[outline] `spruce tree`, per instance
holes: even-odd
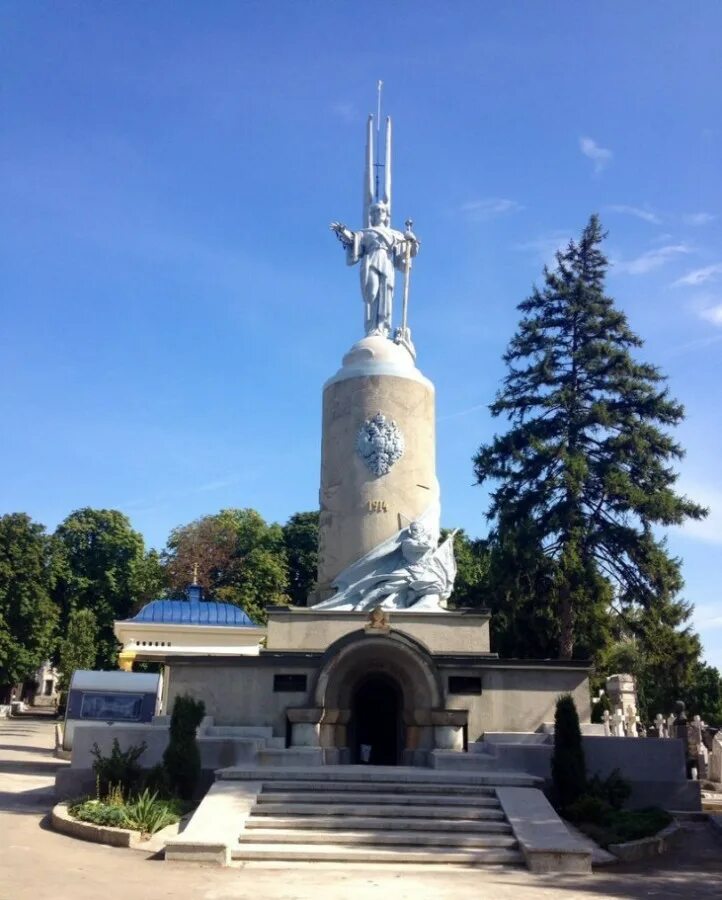
[[[670,396],[659,368],[634,358],[633,352],[643,344],[604,290],[608,263],[599,246],[604,238],[598,218],[592,215],[579,240],[556,254],[556,268],[544,270],[544,284],[518,306],[523,316],[504,357],[509,372],[491,408],[492,416],[506,416],[511,427],[479,450],[474,459],[477,482],[495,481],[488,518],[493,522],[493,541],[501,545],[521,529],[551,564],[545,601],[556,611],[559,657],[571,658],[580,629],[597,628],[611,602],[620,611],[669,606],[682,584],[679,560],[672,558],[654,526],[678,525],[688,518],[702,518],[707,510],[675,492],[675,465],[684,453],[667,431],[683,419],[683,407]]]

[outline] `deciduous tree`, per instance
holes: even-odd
[[[62,610],[64,628],[68,625],[73,610],[90,609],[97,620],[98,629],[96,667],[101,668],[115,668],[117,663],[117,644],[113,631],[113,622],[130,616],[137,606],[138,576],[144,564],[145,555],[143,537],[132,528],[129,519],[119,511],[85,508],[72,513],[58,527],[54,535],[54,544],[57,562],[57,576],[55,596]]]
[[[283,531],[276,523],[269,524],[253,509],[227,509],[175,529],[171,533],[164,556],[170,589],[176,593],[182,593],[189,582],[193,568],[197,563],[199,583],[203,586],[207,598],[234,603],[243,607],[253,619],[260,622],[265,620],[264,606],[288,602],[287,588],[288,574]]]
[[[34,522],[24,512],[0,516],[0,702],[7,702],[12,685],[27,678],[51,655],[58,618],[58,610],[50,595],[52,572],[49,541],[43,526]]]

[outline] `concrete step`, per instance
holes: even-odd
[[[459,796],[447,793],[442,798],[437,794],[398,794],[394,792],[374,793],[367,791],[357,793],[351,792],[322,791],[317,793],[291,791],[287,792],[268,791],[264,789],[257,797],[257,804],[264,805],[271,803],[278,804],[317,804],[325,806],[329,804],[394,805],[399,808],[407,806],[418,806],[431,807],[441,802],[446,807],[451,806],[485,808],[499,808],[500,804],[495,796],[480,796],[470,797],[466,794]]]
[[[329,844],[282,844],[270,845],[249,843],[240,845],[231,851],[232,859],[250,861],[286,860],[291,861],[362,862],[413,863],[441,863],[471,865],[523,865],[523,857],[518,850],[498,848],[482,849],[458,849],[439,847],[430,850],[405,847],[357,847]]]
[[[315,793],[378,793],[382,788],[386,796],[402,796],[419,794],[447,796],[451,794],[475,797],[496,797],[495,787],[489,786],[478,786],[463,784],[437,784],[428,782],[391,784],[387,783],[355,781],[305,781],[301,780],[289,781],[276,780],[269,782],[263,780],[262,791],[294,792],[298,794]]]
[[[315,767],[323,765],[323,753],[321,748],[294,748],[282,749],[266,748],[258,752],[257,761],[259,766],[268,767],[279,767],[283,768],[300,766],[307,767]],[[254,779],[258,780],[258,771],[256,770]]]
[[[359,803],[352,807],[353,813],[358,816],[418,818],[431,819],[451,819],[474,820],[484,819],[503,820],[505,816],[500,809],[468,806],[448,806],[444,805],[426,806],[369,804]],[[348,804],[293,802],[287,803],[271,803],[257,804],[253,809],[253,816],[273,815],[278,816],[296,816],[300,815],[315,816],[347,816],[351,810]]]
[[[460,785],[471,787],[496,786],[538,787],[543,784],[543,778],[512,771],[492,771],[488,772],[471,770],[459,771],[427,768],[396,766],[328,765],[323,766],[291,764],[291,757],[287,756],[282,765],[272,766],[269,758],[267,766],[262,769],[252,766],[232,766],[218,770],[215,778],[219,780],[260,781],[267,783],[275,780],[319,783],[338,782],[361,782],[379,785],[406,786],[410,784],[421,785],[434,784],[443,786]],[[295,751],[300,755],[309,751],[299,748]],[[274,752],[278,754],[291,754],[291,750]]]
[[[466,771],[470,770],[479,771],[487,771],[491,773],[499,768],[499,758],[495,755],[480,752],[466,753],[461,753],[453,751],[433,750],[429,755],[431,767],[438,770]]]
[[[262,726],[217,726],[213,725],[208,727],[201,736],[206,735],[210,737],[247,738],[271,738],[273,735],[273,728]]]
[[[255,828],[250,831],[240,832],[239,843],[276,844],[316,844],[392,846],[480,848],[494,848],[515,849],[519,846],[512,834],[479,833],[473,834],[449,832],[397,830],[388,830],[384,832],[353,830],[323,830]]]
[[[245,828],[249,830],[265,829],[279,829],[332,830],[341,828],[345,830],[371,830],[376,832],[403,829],[457,834],[512,834],[511,826],[503,819],[482,819],[473,821],[461,819],[423,819],[407,818],[403,816],[386,817],[363,816],[352,814],[341,817],[320,815],[316,816],[258,816],[252,815],[245,821]]]

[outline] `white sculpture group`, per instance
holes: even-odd
[[[421,517],[396,533],[339,574],[333,583],[336,593],[330,598],[317,604],[315,608],[363,611],[377,608],[392,609],[439,610],[451,594],[456,573],[456,566],[453,549],[453,532],[439,545],[438,520],[438,507],[432,507]]]

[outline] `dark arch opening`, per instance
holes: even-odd
[[[353,690],[349,728],[350,746],[353,762],[377,765],[395,765],[399,764],[403,743],[403,729],[402,714],[403,700],[400,688],[394,679],[386,675],[378,673],[371,673],[363,678]]]

